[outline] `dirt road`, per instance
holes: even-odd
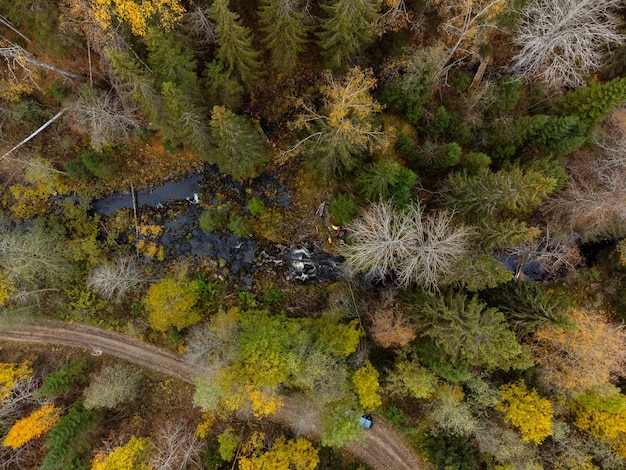
[[[49,321],[37,319],[26,322],[17,323],[5,321],[0,324],[0,341],[55,344],[88,349],[117,357],[138,365],[167,375],[189,383],[194,383],[195,379],[202,376],[206,373],[203,367],[186,362],[180,357],[160,349],[123,335],[83,325]],[[348,446],[348,450],[365,463],[377,470],[426,470],[431,466],[420,460],[396,431],[380,417],[375,417],[375,426],[365,433],[365,438],[359,443]],[[274,418],[298,432],[319,437],[321,427],[319,413],[311,402],[301,397],[285,397],[284,405]]]

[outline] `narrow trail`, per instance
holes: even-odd
[[[196,379],[206,374],[206,369],[200,365],[192,364],[173,354],[124,335],[84,325],[38,319],[25,322],[10,323],[7,321],[0,323],[0,341],[27,343],[55,344],[101,351],[105,354],[117,357],[140,366],[165,374],[188,383],[194,383]],[[347,446],[347,450],[353,454],[360,460],[377,470],[426,470],[432,467],[417,457],[405,441],[392,427],[377,415],[373,428],[366,432],[363,440]],[[319,437],[321,428],[319,413],[311,402],[303,397],[285,397],[283,407],[270,418],[287,425],[293,429],[305,434]]]

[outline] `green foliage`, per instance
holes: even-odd
[[[438,144],[431,141],[425,141],[422,145],[416,148],[409,156],[411,163],[416,166],[420,170],[430,174],[434,174],[442,172],[456,165],[460,162],[462,150],[460,146],[455,142],[444,144]]]
[[[534,282],[513,281],[481,293],[481,297],[492,307],[496,307],[505,315],[507,322],[518,335],[522,337],[536,330],[539,326],[546,324],[565,329],[572,329],[575,325],[567,313],[571,305],[571,301]]]
[[[509,281],[513,278],[513,273],[506,269],[506,267],[492,256],[487,254],[474,253],[469,256],[460,260],[456,265],[451,277],[453,278],[456,285],[470,292],[476,292],[483,289],[492,288]]]
[[[355,197],[353,195],[344,193],[338,193],[329,204],[329,210],[334,219],[342,226],[348,225],[357,216],[360,209]]]
[[[434,113],[436,117],[427,126],[427,131],[430,136],[434,137],[438,136],[447,140],[458,140],[464,143],[469,137],[469,129],[463,125],[459,113],[453,110],[449,110],[443,106],[439,106]]]
[[[493,130],[492,137],[493,150],[492,156],[496,162],[502,162],[524,154],[532,154],[551,155],[557,157],[565,156],[581,147],[586,141],[588,134],[588,129],[577,116],[561,116],[535,115],[533,116],[524,116],[511,121],[504,121]]]
[[[528,351],[520,344],[513,332],[509,330],[503,314],[494,308],[490,308],[484,303],[479,301],[476,296],[469,298],[464,293],[450,293],[444,296],[430,295],[430,299],[422,305],[416,306],[423,330],[422,335],[430,338],[454,361],[466,362],[470,365],[486,367],[488,369],[526,369],[532,365]]]
[[[87,363],[84,357],[74,358],[69,364],[63,364],[59,370],[50,374],[44,378],[43,382],[37,393],[37,397],[51,397],[62,394],[66,394],[70,392],[75,384],[83,382],[86,378],[85,373],[87,367]]]
[[[208,102],[213,104],[235,110],[242,105],[244,89],[240,83],[227,72],[224,71],[224,64],[216,60],[208,63],[205,70],[205,86],[208,96]]]
[[[208,211],[202,212],[199,218],[199,226],[202,231],[206,233],[211,233],[219,230],[223,230],[227,225],[229,214],[228,208],[220,210]]]
[[[112,179],[118,174],[118,166],[114,157],[109,152],[103,153],[92,151],[85,151],[80,154],[80,158],[85,167],[89,170],[89,172],[98,178],[107,179]]]
[[[265,209],[265,205],[262,200],[259,199],[255,197],[253,197],[248,201],[247,206],[248,210],[249,210],[251,215],[254,217],[261,215],[264,211]]]
[[[331,310],[323,312],[321,316],[313,321],[313,332],[316,343],[321,350],[330,352],[338,356],[347,356],[356,351],[358,345],[363,332],[359,327],[359,320],[353,320],[346,324],[340,323],[341,315],[340,311]]]
[[[228,426],[223,432],[219,434],[217,438],[219,443],[219,454],[222,460],[229,462],[233,460],[240,443],[241,439],[234,431],[234,427]]]
[[[463,168],[464,168],[468,175],[472,176],[477,174],[488,169],[491,163],[491,158],[487,155],[483,153],[477,152],[468,152],[463,158],[461,162]]]
[[[82,181],[87,181],[93,177],[93,175],[87,167],[81,158],[77,158],[63,163],[64,170],[68,173],[68,175],[72,178]]]
[[[71,87],[67,83],[59,81],[55,81],[50,84],[48,91],[54,98],[60,102],[62,102],[68,98],[71,93]]]
[[[264,33],[263,42],[270,51],[271,60],[274,67],[282,73],[292,73],[297,63],[297,54],[305,49],[307,30],[304,24],[305,16],[302,3],[294,0],[261,0],[258,14],[262,32]]]
[[[493,252],[502,248],[509,248],[518,246],[525,242],[530,242],[535,237],[540,235],[540,228],[529,226],[523,221],[519,221],[515,218],[508,218],[500,221],[493,219],[483,218],[478,225],[478,231],[473,238],[473,242],[488,252]]]
[[[599,123],[600,119],[608,114],[626,101],[626,78],[618,77],[606,83],[595,83],[590,86],[571,91],[566,94],[556,102],[554,108],[557,113],[562,116],[577,116],[586,126],[593,126]]]
[[[250,228],[248,222],[244,216],[238,216],[230,219],[230,220],[227,226],[228,230],[232,231],[236,236],[243,238],[248,237],[250,232]]]
[[[212,117],[210,122],[211,134],[215,148],[207,158],[218,166],[222,172],[229,174],[239,180],[256,176],[268,157],[268,152],[263,138],[257,129],[255,129],[250,121],[244,117],[235,114],[231,111],[223,107],[215,106],[212,113]]]
[[[372,22],[377,17],[380,6],[377,2],[365,0],[338,0],[321,6],[327,17],[320,19],[320,30],[318,34],[318,44],[321,50],[321,54],[328,68],[339,69],[346,66],[355,56],[361,52],[362,48],[370,43],[373,39]]]
[[[473,176],[460,172],[451,174],[447,180],[448,192],[445,197],[445,204],[452,208],[465,218],[472,221],[478,221],[504,214],[511,216],[528,214],[540,204],[545,196],[554,190],[557,181],[536,171],[513,167],[495,172],[484,170]]]
[[[434,341],[428,338],[424,338],[420,341],[416,343],[416,349],[417,355],[420,359],[433,373],[451,383],[456,383],[463,382],[469,379],[472,375],[469,369],[468,363],[463,361],[451,361],[450,358],[443,349],[437,346]]]
[[[504,76],[497,84],[494,99],[487,112],[487,117],[493,120],[505,116],[513,110],[517,104],[521,96],[523,88],[523,80],[517,77]]]
[[[344,399],[327,404],[321,419],[324,429],[321,440],[322,446],[340,447],[363,438],[364,431],[359,422],[361,413],[355,410],[354,404],[351,399]]]
[[[419,361],[415,358],[410,358],[405,354],[399,354],[394,363],[393,369],[387,371],[384,391],[392,396],[402,399],[408,397],[416,399],[426,399],[432,396],[436,392],[437,379],[436,375],[428,369],[420,365]]]
[[[57,425],[49,432],[48,437],[42,447],[48,451],[39,470],[63,470],[67,469],[80,470],[89,468],[87,453],[91,448],[91,444],[88,439],[88,432],[95,424],[99,416],[98,411],[85,408],[81,402],[77,401],[69,407],[66,414],[60,417]]]
[[[381,100],[391,111],[405,116],[410,124],[417,126],[424,111],[424,107],[430,98],[437,78],[437,70],[439,63],[443,60],[442,51],[437,48],[422,48],[418,49],[406,49],[403,59],[392,65],[389,71],[390,77],[382,83],[380,96]]]
[[[239,14],[228,9],[228,0],[215,0],[208,11],[208,15],[215,23],[215,30],[217,47],[215,53],[216,58],[224,65],[227,76],[237,76],[241,84],[247,89],[251,89],[255,84],[259,70],[258,53],[254,50],[252,42],[252,34],[249,28],[242,26]]]
[[[427,448],[430,461],[440,470],[479,470],[481,467],[479,463],[477,451],[466,437],[445,433],[439,433],[435,434],[430,434],[427,443]]]
[[[409,202],[411,194],[410,190],[417,179],[415,173],[396,162],[391,160],[381,160],[381,161],[366,165],[357,175],[355,182],[362,195],[371,201],[386,200],[391,200],[398,207],[403,207]]]

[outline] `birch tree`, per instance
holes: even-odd
[[[624,42],[625,36],[616,31],[622,23],[617,11],[623,7],[623,0],[531,0],[521,11],[521,20],[513,42],[519,47],[519,52],[513,57],[511,69],[529,79],[535,78],[552,87],[578,87],[583,85],[588,77],[604,65],[604,54],[613,47]]]
[[[450,273],[452,266],[467,253],[467,238],[473,232],[469,227],[453,225],[451,213],[445,212],[426,214],[420,205],[412,205],[405,211],[396,211],[390,203],[382,202],[373,205],[367,210],[347,228],[351,236],[348,244],[341,245],[341,250],[346,257],[346,262],[357,272],[368,272],[380,279],[393,275],[397,284],[402,287],[416,284],[427,289],[435,290],[440,285],[444,283],[444,276]]]

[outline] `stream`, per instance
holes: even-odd
[[[213,206],[219,203],[216,193],[228,193],[229,199],[234,199],[243,206],[252,197],[256,197],[273,206],[288,208],[291,203],[291,199],[285,187],[269,175],[262,175],[248,185],[233,181],[231,177],[220,175],[213,166],[203,172],[188,175],[176,182],[168,182],[158,187],[135,192],[138,217],[145,216],[153,223],[164,227],[164,234],[156,241],[166,247],[169,256],[185,256],[210,257],[222,277],[251,286],[256,272],[267,268],[268,263],[274,269],[282,270],[284,276],[295,282],[317,281],[322,282],[337,279],[341,258],[326,254],[318,248],[297,246],[292,247],[268,246],[268,242],[260,242],[251,236],[240,237],[231,232],[218,231],[207,233],[200,229],[198,222],[206,204]],[[92,211],[101,216],[109,216],[122,209],[133,209],[133,194],[129,193],[116,193],[92,202]]]

